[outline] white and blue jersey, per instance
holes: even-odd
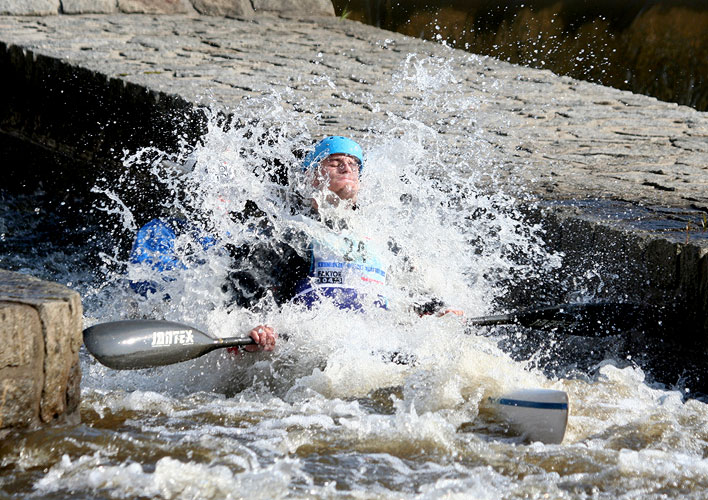
[[[367,302],[379,307],[386,308],[387,301],[383,294],[386,281],[386,270],[379,255],[374,251],[370,242],[365,239],[356,239],[350,235],[343,235],[330,232],[324,236],[320,236],[309,245],[309,254],[310,268],[307,276],[300,280],[296,287],[294,300],[311,307],[325,298],[331,300],[339,307],[343,309],[362,310]]]

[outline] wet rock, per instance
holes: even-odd
[[[78,355],[82,340],[82,309],[79,294],[64,286],[40,280],[26,275],[0,270],[0,436],[12,429],[32,428],[48,424],[77,422],[79,417],[80,383],[81,376]]]
[[[0,0],[0,15],[36,15],[34,16],[59,14],[60,0]]]
[[[671,212],[660,207],[634,207],[630,204],[597,202],[585,206],[549,203],[538,220],[546,226],[546,241],[549,247],[564,253],[566,263],[562,272],[569,276],[579,276],[592,267],[601,268],[605,276],[612,276],[613,280],[601,285],[605,293],[619,299],[655,305],[664,321],[652,332],[644,332],[657,336],[666,336],[668,340],[688,347],[692,353],[705,353],[708,348],[708,234],[695,225],[691,226],[690,220],[700,221],[701,211]]]

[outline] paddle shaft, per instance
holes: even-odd
[[[466,324],[470,326],[490,326],[515,324],[531,328],[555,331],[582,336],[600,336],[615,335],[638,326],[648,324],[650,317],[647,309],[636,304],[604,302],[597,303],[585,303],[563,304],[522,310],[504,314],[465,319]]]

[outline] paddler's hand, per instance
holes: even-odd
[[[463,316],[464,314],[465,313],[461,310],[453,309],[445,309],[445,310],[438,312],[436,316],[441,317],[448,314],[452,314],[458,316]]]
[[[258,325],[250,331],[248,335],[256,342],[256,345],[249,345],[242,347],[249,352],[254,352],[259,350],[272,351],[275,347],[276,340],[278,336],[272,327],[265,325]]]

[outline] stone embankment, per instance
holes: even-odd
[[[662,206],[708,208],[708,116],[693,109],[533,69],[516,66],[336,18],[320,17],[305,21],[273,16],[238,19],[204,16],[66,15],[39,17],[0,17],[0,63],[8,78],[0,125],[5,133],[25,137],[89,160],[96,154],[107,157],[114,146],[119,152],[126,148],[127,132],[138,126],[137,135],[145,140],[146,127],[156,127],[148,136],[159,136],[167,120],[144,124],[145,120],[160,120],[148,114],[205,102],[205,96],[219,105],[233,108],[244,99],[288,91],[289,103],[316,102],[323,115],[322,133],[351,129],[366,132],[373,120],[395,114],[405,117],[408,110],[405,101],[391,99],[392,74],[399,72],[407,56],[449,58],[470,99],[477,102],[475,128],[455,125],[454,117],[430,116],[437,121],[428,124],[453,140],[475,134],[491,146],[497,175],[519,177],[538,196],[548,199],[609,198]],[[332,86],[320,88],[311,85],[314,78],[330,78]]]
[[[486,152],[478,167],[493,174],[491,186],[522,185],[532,200],[553,200],[539,214],[552,223],[550,237],[557,248],[576,255],[608,255],[625,280],[630,298],[677,303],[687,322],[683,342],[708,350],[708,247],[704,216],[708,211],[708,115],[692,109],[534,69],[520,67],[332,17],[289,18],[278,12],[267,15],[235,14],[228,18],[189,13],[178,15],[56,15],[41,17],[0,17],[0,64],[7,96],[0,105],[0,136],[36,144],[72,159],[72,165],[110,165],[123,150],[134,150],[149,143],[168,148],[180,133],[194,133],[201,125],[188,110],[206,102],[227,112],[254,98],[280,93],[282,105],[318,122],[312,136],[349,131],[358,136],[373,133],[371,123],[386,123],[392,116],[405,121],[419,101],[414,95],[392,95],[392,82],[399,78],[407,61],[444,60],[455,78],[429,89],[438,100],[448,95],[469,99],[471,120],[440,112],[415,118],[453,144],[476,139]],[[627,201],[640,212],[620,205],[608,215],[606,203],[599,212],[592,203],[554,203],[559,200],[596,200]],[[123,12],[138,0],[107,2]],[[77,3],[61,0],[59,12],[70,12]],[[640,276],[633,276],[636,269],[651,269]],[[251,6],[277,3],[253,0]]]
[[[469,98],[478,100],[475,129],[453,125],[452,116],[429,124],[453,139],[475,133],[493,148],[498,175],[519,176],[538,196],[549,199],[604,198],[675,207],[708,208],[708,116],[692,109],[621,91],[469,54],[341,19],[322,17],[305,21],[273,16],[239,19],[199,16],[149,16],[135,15],[65,16],[0,17],[0,58],[13,86],[3,107],[0,125],[5,132],[33,139],[90,160],[100,145],[124,149],[127,136],[120,131],[138,125],[144,139],[142,121],[156,119],[132,109],[137,103],[157,112],[204,101],[207,94],[217,103],[231,108],[244,99],[289,90],[291,102],[316,101],[323,112],[322,132],[350,129],[365,131],[374,118],[392,113],[405,117],[406,105],[390,100],[391,78],[408,56],[450,58]],[[329,77],[333,88],[312,88],[311,79]],[[90,119],[81,107],[96,106]],[[45,115],[41,121],[32,112]],[[158,128],[165,123],[150,123]]]
[[[85,14],[114,14],[118,13],[137,14],[199,14],[213,16],[249,17],[266,13],[295,16],[334,15],[334,8],[329,0],[0,0],[0,15],[31,16],[40,16],[62,14],[76,15]]]
[[[28,429],[47,424],[76,422],[79,418],[80,387],[81,373],[79,365],[79,351],[82,341],[82,313],[81,300],[78,293],[58,284],[46,282],[21,274],[0,270],[0,439],[11,429]]]

